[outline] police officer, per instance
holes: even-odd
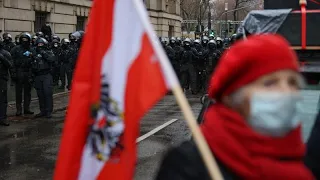
[[[182,45],[182,39],[179,37],[177,37],[176,40],[176,45],[181,47]]]
[[[5,126],[9,126],[9,124],[6,118],[7,118],[7,82],[9,78],[9,74],[8,71],[11,70],[12,66],[12,61],[10,53],[3,49],[3,42],[0,41],[0,125]]]
[[[34,35],[32,37],[32,47],[35,48],[36,46],[36,42],[38,38],[38,36]]]
[[[56,40],[60,42],[60,37],[57,35],[53,35],[52,38],[52,40]]]
[[[177,65],[178,66],[174,67],[178,78],[181,80],[180,73],[181,63],[181,59],[183,51],[183,47],[180,45],[182,45],[181,42],[181,38],[178,37],[176,40],[175,47],[174,45],[175,57]]]
[[[223,41],[223,46],[224,50],[225,50],[229,49],[230,45],[230,38],[225,38]]]
[[[37,46],[33,56],[32,57],[32,72],[35,78],[34,85],[35,88],[37,92],[38,100],[39,98],[40,113],[35,116],[36,118],[43,117],[51,118],[53,116],[51,116],[53,109],[53,81],[51,73],[50,75],[52,63],[54,62],[55,58],[54,54],[49,50],[48,49],[48,42],[47,40],[43,38],[39,38],[36,43]]]
[[[220,57],[218,55],[217,49],[217,45],[215,41],[214,40],[210,40],[208,43],[208,57],[206,62],[207,74],[207,85],[208,83],[208,82],[218,63],[218,61]]]
[[[71,38],[73,39],[70,44],[71,46],[70,50],[71,58],[71,65],[72,67],[71,78],[72,80],[73,72],[74,70],[76,65],[80,49],[84,35],[84,32],[82,31],[77,31],[71,34]],[[71,91],[71,87],[70,85],[67,87],[69,91],[70,89]]]
[[[198,59],[197,53],[195,49],[191,48],[191,40],[188,38],[186,38],[183,43],[183,47],[184,49],[182,53],[181,62],[180,75],[181,73],[181,83],[183,88],[186,93],[188,89],[189,91],[189,85],[191,85],[191,88],[192,94],[196,94],[197,92],[197,74],[194,65],[194,61],[195,63]]]
[[[73,34],[72,32],[70,35],[69,33],[70,46],[74,47],[75,48],[78,46],[76,40],[77,42],[77,39]]]
[[[171,41],[169,44],[168,46],[165,38],[161,38],[161,43],[171,63],[174,69],[175,69],[176,65],[175,52],[172,47],[173,45],[174,46],[175,41],[173,38]],[[170,46],[170,44],[171,42],[172,46]]]
[[[230,38],[230,45],[234,44],[237,39],[237,34],[233,34]]]
[[[199,39],[196,39],[193,43],[194,48],[199,52],[201,52],[202,49],[201,42]]]
[[[39,38],[44,38],[44,36],[45,36],[43,32],[39,31],[40,32],[36,32],[36,36]]]
[[[12,38],[11,34],[7,33],[4,33],[3,36],[3,49],[9,52],[11,51],[11,49],[16,45],[12,42]]]
[[[203,48],[207,48],[207,45],[209,41],[209,38],[206,36],[205,35],[202,39],[202,46]]]
[[[15,91],[16,95],[16,106],[17,110],[16,115],[21,117],[22,113],[22,94],[24,91],[24,114],[33,114],[35,113],[30,111],[31,94],[31,90],[32,86],[31,83],[32,79],[31,68],[31,58],[32,54],[31,41],[31,35],[28,33],[22,33],[19,40],[20,44],[20,45],[14,47],[11,52],[12,57],[13,61],[13,73],[11,74],[12,80],[16,83],[16,87]]]
[[[220,58],[224,51],[223,44],[223,42],[222,38],[218,37],[216,39],[217,49],[217,53],[219,54],[217,54],[219,58]]]
[[[57,86],[59,82],[60,74],[60,64],[61,64],[59,59],[62,49],[60,47],[60,41],[57,40],[59,39],[53,39],[51,46],[51,49],[56,58],[55,59],[55,60],[52,64],[52,68],[53,84],[55,86]]]
[[[20,35],[16,35],[15,38],[15,45],[19,45],[20,43],[19,44]]]
[[[62,39],[61,44],[61,49],[60,51],[61,53],[59,57],[60,65],[60,73],[61,87],[60,85],[59,89],[65,89],[66,81],[66,76],[67,78],[67,88],[70,89],[71,85],[73,68],[72,61],[74,51],[74,46],[72,46],[70,45],[70,41],[67,39]]]

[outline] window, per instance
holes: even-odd
[[[173,37],[174,35],[174,26],[169,26],[169,30],[168,35],[169,37]]]
[[[85,28],[85,23],[86,17],[80,16],[77,17],[77,22],[76,29],[77,31],[82,30],[86,29]]]
[[[41,31],[41,27],[44,26],[47,20],[47,14],[46,12],[42,12],[36,11],[35,14],[34,30],[36,32],[37,32]]]

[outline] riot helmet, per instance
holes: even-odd
[[[44,38],[44,33],[42,32],[36,32],[36,36],[39,38]]]
[[[219,48],[219,49],[223,47],[223,42],[222,38],[218,37],[216,38],[217,48]]]
[[[16,45],[19,45],[20,44],[19,39],[20,35],[16,35],[15,37],[15,41]]]
[[[38,38],[38,36],[34,35],[32,37],[32,44],[35,45],[36,45],[36,42]]]
[[[12,38],[11,34],[8,33],[4,33],[3,36],[3,41],[6,42],[12,42]]]
[[[233,34],[230,38],[230,44],[233,44],[236,40],[237,34]]]
[[[60,37],[57,35],[53,35],[52,38],[52,40],[56,40],[60,42]]]
[[[208,48],[211,50],[215,50],[217,48],[217,44],[215,40],[210,40],[208,43]]]
[[[230,39],[229,38],[225,38],[223,41],[223,47],[225,48],[229,48],[230,43]]]
[[[42,50],[43,50],[47,49],[48,45],[48,41],[44,38],[38,38],[36,42],[36,47],[37,51]]]
[[[67,45],[70,44],[70,40],[65,38],[64,37],[61,41],[62,46],[63,45]]]
[[[206,36],[205,35],[202,39],[202,45],[205,46],[208,44],[209,40],[210,39]]]
[[[19,37],[19,43],[26,48],[30,47],[31,43],[31,35],[29,33],[25,32],[26,33],[22,33]]]
[[[52,48],[59,48],[60,44],[60,43],[61,42],[56,39],[55,38],[52,42]]]
[[[198,50],[202,49],[201,48],[201,41],[198,39],[196,39],[193,43],[195,48]]]
[[[180,46],[181,46],[182,40],[180,37],[177,37],[176,40],[176,44]]]
[[[176,42],[176,38],[175,37],[171,37],[170,40],[170,44],[175,44]]]
[[[191,40],[188,38],[186,38],[183,42],[183,46],[186,48],[190,48],[191,46]]]

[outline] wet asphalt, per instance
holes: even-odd
[[[10,116],[11,123],[11,127],[0,127],[0,180],[43,180],[52,179],[52,176],[65,116],[65,108],[68,103],[68,94],[55,97],[55,112],[52,119],[30,119],[30,117],[17,118],[13,116],[15,112],[13,107],[8,109]],[[137,180],[149,180],[154,179],[163,156],[169,148],[179,145],[183,141],[190,139],[191,135],[179,109],[172,95],[168,95],[161,101],[145,116],[141,122],[140,133],[141,135],[145,134],[168,121],[177,118],[179,120],[144,140],[138,144],[138,163],[135,178]],[[304,109],[303,120],[303,136],[306,140],[314,122],[314,117],[318,111],[318,107],[320,91],[303,91],[304,99],[303,105]],[[200,96],[187,96],[195,115],[199,113],[201,105],[199,100]],[[33,101],[31,107],[32,110],[36,111],[38,106],[37,101]]]

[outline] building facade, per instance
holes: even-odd
[[[90,10],[91,4],[92,2],[89,0],[0,0],[0,29],[3,32],[9,32],[14,36],[23,32],[35,32],[40,31],[41,27],[47,22],[49,22],[53,33],[54,33],[62,37],[68,37],[68,34],[77,30],[83,30],[86,24]]]
[[[61,37],[68,37],[68,34],[77,30],[84,30],[87,23],[90,10],[92,4],[92,0],[0,0],[0,35],[4,32],[8,32],[14,36],[23,32],[28,32],[33,33],[39,31],[46,22],[49,22],[53,33],[58,35]],[[167,37],[176,36],[180,36],[181,32],[181,28],[180,5],[179,0],[145,0],[146,9],[147,7],[151,20],[158,35]]]
[[[157,32],[158,36],[167,37],[180,37],[181,35],[181,27],[182,19],[180,13],[180,0],[144,0],[147,9],[149,13],[150,18],[156,32]]]

